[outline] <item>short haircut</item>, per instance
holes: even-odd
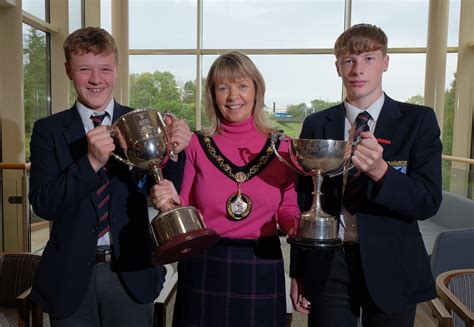
[[[363,24],[358,24],[351,27],[342,33],[337,39],[334,46],[334,53],[337,59],[338,58],[347,53],[352,54],[358,54],[380,50],[382,51],[383,55],[387,55],[388,39],[383,30],[375,25],[361,23]]]
[[[102,54],[107,55],[111,53],[115,53],[116,60],[118,60],[116,43],[113,37],[104,29],[96,27],[86,27],[77,30],[70,34],[66,39],[63,45],[64,54],[67,62],[70,60],[72,54],[82,54],[91,53],[95,55]]]
[[[248,78],[252,81],[255,88],[255,102],[252,115],[253,114],[256,126],[259,131],[263,133],[268,133],[271,129],[271,123],[264,109],[265,82],[259,70],[248,56],[241,52],[235,51],[231,51],[220,56],[215,60],[210,69],[205,82],[205,104],[206,112],[210,120],[211,125],[205,134],[213,135],[219,132],[222,117],[219,109],[216,104],[215,89],[217,85],[227,80],[232,81],[242,78]]]

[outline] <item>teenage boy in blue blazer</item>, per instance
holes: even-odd
[[[115,143],[106,127],[131,109],[114,101],[112,94],[118,74],[117,49],[114,39],[108,32],[100,28],[88,27],[77,30],[67,37],[64,44],[66,74],[73,82],[77,95],[76,103],[69,109],[37,121],[34,126],[31,143],[31,173],[29,198],[34,210],[39,216],[53,221],[50,238],[44,250],[32,292],[32,299],[49,312],[52,327],[96,326],[118,327],[143,326],[153,326],[153,303],[162,288],[164,277],[164,267],[150,265],[153,242],[150,234],[146,192],[137,172],[110,158],[110,153],[115,150]],[[191,135],[189,128],[183,120],[175,120],[169,124],[170,141],[176,144],[175,152],[179,153],[189,142]],[[179,182],[184,164],[171,162],[164,170],[169,170],[167,178]]]
[[[336,68],[347,92],[346,100],[339,105],[311,115],[305,119],[300,138],[351,140],[355,133],[357,116],[365,117],[364,131],[360,133],[361,141],[352,154],[352,161],[356,169],[355,173],[325,179],[323,186],[323,205],[326,211],[340,217],[339,235],[345,242],[340,248],[307,250],[292,248],[291,267],[292,283],[291,296],[296,310],[309,314],[310,326],[355,327],[360,314],[364,326],[397,327],[414,326],[416,304],[434,298],[436,294],[428,257],[417,222],[433,216],[438,210],[441,200],[441,152],[440,131],[432,108],[394,101],[382,91],[382,75],[388,69],[387,36],[379,27],[367,24],[357,24],[340,35],[335,44]],[[310,178],[301,178],[298,185],[299,201],[302,210],[307,210],[311,204],[313,187]]]

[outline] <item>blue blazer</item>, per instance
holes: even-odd
[[[422,238],[417,221],[429,218],[437,212],[441,202],[441,159],[442,147],[440,139],[440,132],[434,112],[431,108],[395,101],[385,95],[385,101],[377,122],[374,134],[383,148],[383,158],[390,165],[381,185],[377,185],[365,175],[361,175],[364,185],[357,211],[358,231],[363,272],[370,293],[374,301],[384,312],[391,313],[400,312],[406,305],[426,301],[436,296],[433,278],[430,270],[429,259]],[[344,140],[345,109],[342,104],[311,115],[305,119],[300,138]],[[313,295],[317,295],[322,289],[330,267],[334,253],[319,250],[310,254],[313,263],[310,268],[298,262],[304,257],[298,249],[292,249],[291,274],[295,277],[307,277],[305,291],[313,289]],[[342,176],[331,178],[325,178],[322,188],[324,209],[339,217],[342,200]],[[311,179],[302,176],[298,182],[297,188],[301,210],[310,209],[313,187]]]
[[[49,241],[45,247],[32,291],[32,299],[43,306],[44,310],[57,318],[63,318],[72,314],[78,307],[90,283],[95,262],[98,232],[97,224],[98,218],[94,201],[94,193],[104,182],[94,171],[87,157],[87,141],[83,125],[77,109],[74,105],[72,108],[37,121],[34,126],[31,142],[31,166],[29,198],[35,213],[42,218],[54,221]],[[151,255],[154,245],[150,231],[146,195],[137,185],[134,171],[130,172],[128,167],[111,158],[107,164],[110,175],[110,204],[109,213],[115,258],[113,268],[120,275],[123,285],[139,303],[150,303],[158,296],[164,281],[164,267],[151,265]],[[132,109],[115,103],[113,121]]]

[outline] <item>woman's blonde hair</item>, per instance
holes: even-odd
[[[216,104],[215,91],[215,86],[225,81],[234,81],[240,78],[249,78],[253,82],[255,89],[255,101],[252,114],[257,128],[260,132],[265,134],[270,132],[272,125],[264,109],[265,82],[261,74],[255,65],[248,56],[243,53],[236,51],[231,51],[220,56],[215,60],[210,69],[205,82],[205,103],[206,113],[210,121],[210,127],[204,130],[204,134],[212,136],[220,132],[222,115]]]

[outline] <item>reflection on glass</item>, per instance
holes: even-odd
[[[83,25],[82,4],[82,0],[69,0],[69,32],[71,33],[76,30],[82,27]]]
[[[382,28],[389,38],[388,47],[425,47],[427,40],[428,12],[429,1],[410,1],[388,0],[381,1],[367,0],[352,0],[352,24],[363,23],[367,23],[374,24]]]
[[[327,108],[340,102],[341,98],[341,82],[334,67],[334,55],[252,55],[250,56],[264,77],[266,84],[266,90],[265,103],[269,114],[286,133],[293,137],[298,137],[302,122],[306,116],[314,112]],[[203,80],[217,56],[203,56]],[[206,114],[203,107],[203,116]]]
[[[166,55],[154,56],[139,56],[135,55],[130,57],[130,105],[134,108],[154,108],[164,112],[170,111],[178,117],[183,118],[187,121],[192,130],[196,126],[195,105],[195,78],[196,72],[194,56],[170,56]]]
[[[183,0],[179,1],[171,0],[150,1],[144,0],[129,0],[130,49],[142,49],[146,48],[157,49],[171,49],[196,48],[196,16],[197,9],[196,0]]]
[[[46,13],[46,1],[50,2],[48,1],[50,0],[22,0],[22,9],[27,12],[45,21],[49,22],[49,13]]]
[[[344,0],[320,1],[297,1],[287,0],[283,1],[249,0],[236,1],[230,0],[219,1],[203,0],[203,48],[226,48],[230,49],[243,48],[312,48],[331,47],[337,37],[344,30]]]
[[[464,165],[451,161],[443,160],[442,172],[443,180],[443,190],[455,193],[461,196],[469,198],[474,200],[474,172],[469,170],[468,168],[459,168]]]

